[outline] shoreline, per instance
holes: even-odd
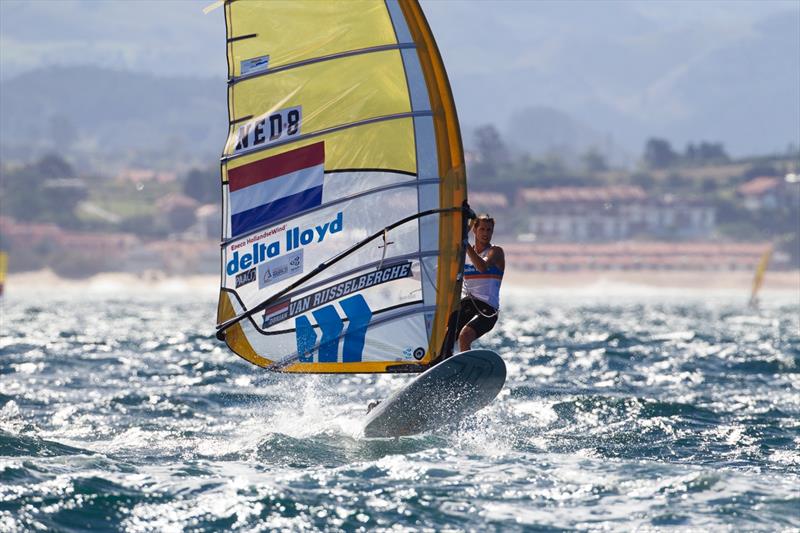
[[[519,289],[528,292],[563,290],[570,291],[587,289],[612,291],[619,288],[639,288],[651,290],[689,290],[701,292],[724,289],[741,291],[748,296],[752,286],[753,274],[741,271],[610,271],[534,272],[509,269],[505,275],[503,286],[505,292]],[[219,276],[215,274],[193,275],[180,277],[167,275],[161,272],[147,271],[140,275],[121,272],[100,273],[84,279],[72,279],[59,277],[49,270],[7,274],[5,285],[8,294],[47,291],[125,292],[152,291],[175,293],[187,292],[216,294],[219,288]],[[761,292],[796,293],[800,302],[800,270],[767,272]]]
[[[698,290],[739,289],[750,293],[753,281],[753,274],[745,271],[586,271],[564,272],[545,272],[517,271],[511,270],[506,273],[504,282],[514,287],[567,289],[603,285],[615,285],[638,286],[653,289],[694,289]],[[761,291],[794,291],[800,293],[800,270],[766,272]]]

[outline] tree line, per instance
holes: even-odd
[[[556,154],[534,157],[528,153],[513,153],[493,125],[483,125],[474,131],[475,144],[474,161],[470,161],[470,176],[478,182],[493,186],[513,183],[519,186],[538,186],[542,187],[597,184],[596,174],[610,170],[610,166],[606,158],[599,149],[592,147],[582,153],[576,162],[567,162]],[[722,143],[704,141],[688,144],[682,153],[675,150],[667,139],[653,137],[647,140],[640,161],[640,171],[671,169],[678,169],[682,167],[729,163],[731,160]]]

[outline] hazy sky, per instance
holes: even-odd
[[[222,8],[205,15],[202,9],[213,2],[207,0],[0,0],[0,77],[6,78],[43,65],[97,64],[110,67],[163,74],[225,76],[224,26]],[[471,60],[460,53],[458,49],[476,46],[483,37],[494,38],[498,35],[475,36],[472,30],[490,18],[492,27],[502,26],[507,37],[527,39],[535,28],[541,36],[544,29],[551,38],[555,38],[561,24],[586,24],[585,16],[597,17],[598,34],[617,35],[631,20],[601,15],[618,13],[621,6],[629,7],[663,31],[696,23],[700,18],[706,26],[740,28],[771,14],[800,6],[799,0],[679,1],[562,1],[552,2],[515,0],[493,1],[426,0],[422,4],[450,69],[468,67]],[[513,48],[498,50],[492,60],[503,62],[520,51]]]
[[[539,1],[511,0],[493,1],[423,0],[422,4],[446,63],[466,137],[480,123],[493,123],[511,136],[522,135],[517,118],[526,109],[543,107],[565,115],[543,132],[550,136],[554,128],[576,128],[584,138],[603,138],[632,155],[639,151],[647,135],[665,136],[679,146],[700,140],[723,141],[734,155],[784,150],[789,143],[800,144],[800,22],[800,0],[663,1],[599,0]],[[0,81],[34,69],[54,65],[94,65],[163,75],[217,78],[223,83],[226,74],[224,10],[202,11],[212,0],[0,0]]]

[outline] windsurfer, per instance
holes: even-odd
[[[491,244],[495,223],[494,219],[487,214],[480,214],[473,222],[472,231],[474,235],[475,244],[466,244],[467,259],[464,270],[463,295],[457,328],[459,349],[462,352],[471,349],[471,344],[494,327],[498,319],[499,301],[499,291],[505,267],[504,252],[502,248]]]

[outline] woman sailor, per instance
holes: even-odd
[[[471,349],[471,343],[492,329],[497,322],[499,306],[499,291],[505,267],[504,252],[502,248],[491,244],[495,221],[487,213],[477,216],[473,226],[475,245],[468,244],[466,249],[467,257],[464,270],[463,295],[457,329],[459,348],[461,352]]]

